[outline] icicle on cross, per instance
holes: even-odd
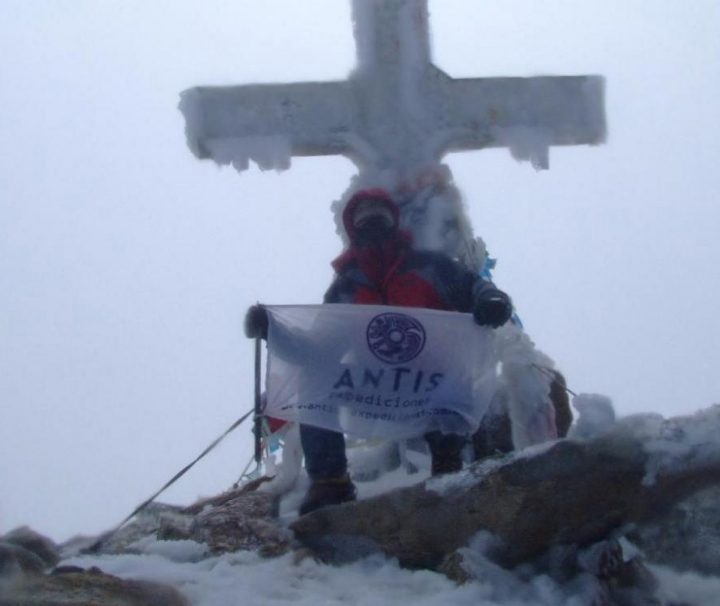
[[[358,66],[346,81],[194,88],[183,92],[180,107],[186,118],[187,141],[195,155],[244,170],[251,159],[263,169],[287,169],[291,156],[344,155],[353,160],[362,172],[391,171],[401,178],[438,164],[444,152],[506,146],[517,159],[530,160],[536,168],[548,168],[548,146],[602,143],[605,137],[603,79],[598,76],[452,79],[431,63],[427,0],[353,0]]]

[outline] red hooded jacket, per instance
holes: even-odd
[[[380,246],[369,247],[357,245],[351,217],[357,205],[368,197],[384,201],[395,217],[397,226],[400,212],[388,194],[381,190],[369,190],[356,193],[351,199],[343,214],[343,223],[351,242],[351,247],[332,263],[337,274],[324,299],[326,303],[380,304],[468,312],[472,312],[476,298],[488,290],[496,290],[495,286],[445,255],[428,251],[416,251],[412,249],[410,235],[397,229],[393,236]]]

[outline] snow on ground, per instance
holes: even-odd
[[[546,575],[532,573],[526,568],[510,571],[500,568],[482,555],[488,538],[480,533],[462,550],[466,567],[477,580],[460,586],[437,572],[403,570],[394,559],[375,555],[349,565],[331,566],[293,553],[267,560],[252,552],[239,552],[205,559],[206,546],[190,541],[157,541],[148,537],[134,544],[139,554],[70,557],[62,563],[84,567],[96,566],[105,572],[126,578],[157,581],[176,587],[196,606],[266,605],[292,603],[297,606],[314,606],[338,604],[379,606],[411,603],[416,606],[441,604],[451,606],[586,606],[591,603],[595,584],[593,578],[581,576],[562,586]],[[678,457],[687,465],[687,452],[707,455],[707,449],[698,447],[715,441],[720,415],[720,405],[684,419],[678,419],[663,429],[659,416],[647,415],[624,419],[626,426],[639,437],[643,437],[665,463]],[[660,584],[658,595],[664,605],[720,606],[720,577],[707,577],[693,573],[680,573],[665,566],[651,567]],[[357,482],[359,499],[369,498],[387,491],[427,480],[430,474],[429,457],[410,448],[404,455],[406,464],[369,481]],[[288,525],[297,515],[297,509],[308,485],[307,475],[301,471],[296,486],[281,499],[280,518]],[[351,468],[358,473],[380,463],[372,458],[372,449],[352,448],[349,453]],[[445,492],[468,480],[469,474],[453,474],[429,481],[429,489]],[[513,458],[533,456],[553,445],[541,444],[507,456]],[[583,402],[607,404],[601,397],[585,396]],[[506,462],[506,458],[487,462],[485,471]],[[607,423],[603,421],[598,426],[605,431]]]
[[[307,558],[298,560],[292,553],[276,559],[263,559],[254,553],[240,552],[195,562],[202,547],[189,541],[145,543],[146,554],[140,555],[77,557],[63,562],[85,567],[97,566],[105,572],[122,577],[163,582],[174,586],[188,598],[193,606],[248,606],[292,603],[296,606],[313,606],[337,604],[382,606],[409,603],[418,606],[438,604],[464,606],[586,606],[589,602],[589,585],[581,580],[570,586],[563,587],[541,574],[524,581],[517,575],[501,569],[479,556],[473,560],[473,569],[483,580],[459,586],[440,574],[428,571],[411,571],[400,568],[395,560],[374,556],[346,566],[328,566]],[[700,606],[720,605],[720,578],[710,578],[690,573],[681,574],[664,567],[652,567],[661,582],[660,594],[667,603],[685,603]]]
[[[546,577],[537,577],[529,582],[511,581],[512,575],[498,569],[495,577],[488,577],[485,581],[458,586],[442,575],[427,571],[411,571],[400,568],[394,560],[374,556],[351,565],[337,567],[320,564],[307,557],[297,562],[292,554],[270,560],[264,560],[255,554],[245,552],[226,555],[196,563],[184,562],[177,552],[175,560],[155,554],[74,558],[66,563],[83,566],[98,565],[103,571],[123,577],[159,581],[173,585],[185,594],[194,606],[227,606],[241,603],[245,606],[292,603],[298,606],[326,604],[343,604],[379,606],[410,602],[416,605],[445,604],[488,606],[497,604],[516,605],[580,606],[584,604],[582,591],[571,596]]]
[[[660,590],[660,597],[670,604],[696,604],[700,606],[717,606],[720,602],[720,577],[708,577],[690,572],[680,573],[664,566],[650,566],[651,571],[656,575],[661,585]]]
[[[478,580],[459,586],[441,574],[429,571],[412,571],[401,568],[396,560],[376,555],[345,566],[329,566],[292,553],[278,558],[264,559],[252,552],[239,552],[205,559],[205,546],[191,541],[157,541],[146,537],[134,545],[142,554],[86,556],[71,557],[62,563],[84,567],[96,566],[107,573],[126,578],[157,581],[174,586],[188,598],[193,606],[266,605],[292,603],[296,606],[314,606],[340,604],[357,606],[368,605],[379,606],[411,603],[416,606],[441,604],[451,606],[586,606],[592,602],[593,579],[581,576],[568,585],[560,585],[547,576],[502,569],[482,556],[484,538],[479,535],[463,550],[467,567]],[[660,583],[659,595],[663,605],[686,604],[697,606],[720,606],[720,577],[706,577],[691,573],[680,573],[666,567],[651,566]],[[372,481],[358,483],[359,498],[368,498],[394,488],[423,481],[429,477],[429,459],[417,452],[411,451],[405,454],[418,471],[410,474],[402,467],[384,474]],[[297,508],[307,486],[307,477],[302,472],[296,487],[281,501],[281,518],[286,524],[296,517]],[[440,490],[446,487],[438,479],[434,488]]]

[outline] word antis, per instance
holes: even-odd
[[[406,389],[411,385],[413,393],[423,392],[428,393],[436,389],[444,378],[444,374],[439,372],[430,373],[422,370],[414,370],[403,367],[388,369],[381,368],[375,371],[368,369],[354,371],[348,368],[342,371],[341,375],[333,385],[333,389],[345,388],[354,389],[371,387],[386,390],[398,391]]]

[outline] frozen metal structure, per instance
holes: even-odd
[[[431,63],[427,0],[352,0],[358,66],[345,81],[192,88],[182,93],[180,107],[186,119],[187,142],[196,156],[244,170],[252,159],[261,169],[289,169],[291,156],[346,155],[360,170],[342,199],[333,204],[338,232],[343,237],[341,211],[350,193],[361,187],[385,187],[400,205],[402,226],[413,234],[415,248],[441,251],[479,272],[491,268],[482,239],[475,237],[448,168],[440,163],[443,153],[505,146],[517,160],[529,160],[537,170],[549,167],[549,147],[562,145],[599,144],[605,141],[604,82],[600,76],[518,77],[453,79]],[[520,327],[508,324],[497,331],[496,353],[503,366],[498,400],[511,414],[514,445],[519,448],[555,437],[552,407],[549,401],[549,380],[537,367],[553,368],[553,362],[538,350]]]
[[[361,172],[393,171],[400,181],[438,164],[444,152],[506,146],[517,159],[530,160],[536,168],[548,168],[549,146],[603,143],[606,135],[602,76],[518,77],[453,79],[431,63],[427,0],[352,0],[358,65],[346,81],[191,88],[183,93],[180,107],[185,116],[188,145],[197,157],[245,169],[251,159],[264,169],[288,169],[291,156],[344,155],[353,160]]]

